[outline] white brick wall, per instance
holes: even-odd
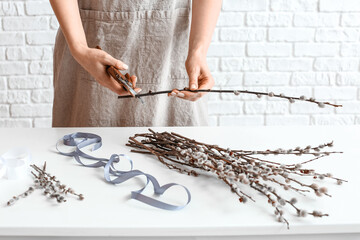
[[[327,108],[321,109],[315,105],[304,103],[291,104],[277,99],[266,100],[249,95],[209,94],[209,121],[211,125],[291,125],[360,124],[360,0],[223,0],[222,10],[208,55],[208,63],[216,82],[215,88],[230,89],[245,89],[309,96],[344,104],[342,109]],[[54,40],[58,23],[47,0],[0,0],[0,127],[49,127],[51,122],[51,113],[53,93],[52,88],[52,56]]]

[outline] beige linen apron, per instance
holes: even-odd
[[[138,76],[137,86],[143,89],[143,92],[188,87],[188,78],[184,65],[187,54],[190,16],[190,0],[79,0],[80,13],[89,47],[101,46],[105,51],[129,65],[128,73]],[[165,95],[161,95],[143,98],[144,104],[136,99],[118,99],[116,94],[98,84],[91,75],[78,64],[71,55],[63,34],[59,28],[54,49],[54,88],[53,127],[89,127],[138,126],[190,126],[207,124],[207,107],[205,98],[195,102],[191,102],[176,98],[170,98]]]

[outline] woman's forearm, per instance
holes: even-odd
[[[59,22],[62,31],[70,49],[72,55],[81,66],[92,75],[95,80],[101,85],[120,95],[128,95],[129,93],[113,78],[108,74],[106,70],[108,66],[113,66],[120,70],[124,70],[129,67],[121,61],[115,58],[103,50],[88,47],[85,34],[80,16],[78,3],[77,0],[50,0],[52,7]],[[132,83],[136,83],[136,76],[131,76]],[[135,92],[139,92],[141,89],[135,87]]]
[[[82,47],[87,47],[87,43],[82,23],[80,16],[78,4],[77,0],[50,0],[51,5],[57,18],[63,33],[71,51],[73,55]]]
[[[205,57],[209,46],[211,41],[212,35],[214,31],[216,24],[221,8],[222,0],[193,0],[192,7],[192,13],[191,28],[189,42],[189,51],[188,55],[199,54],[203,57]]]

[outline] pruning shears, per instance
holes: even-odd
[[[106,68],[107,73],[111,76],[128,92],[129,92],[132,97],[136,97],[137,93],[134,89],[135,87],[133,82],[132,81],[129,73],[123,74],[117,69],[113,66],[107,66],[107,70]],[[143,103],[144,103],[142,99],[138,97],[137,98]],[[96,46],[96,48],[102,50],[100,46]]]
[[[113,66],[108,66],[106,70],[110,76],[112,76],[116,81],[120,83],[125,90],[131,94],[131,96],[135,97],[137,93],[136,92],[134,89],[135,87],[131,80],[130,75],[127,73],[124,75],[117,69]]]

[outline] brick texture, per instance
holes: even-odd
[[[286,101],[242,94],[238,96],[231,94],[209,94],[209,124],[214,126],[267,125],[317,125],[340,124],[360,124],[360,0],[223,0],[222,9],[208,53],[208,65],[212,72],[216,89],[246,89],[254,91],[270,91],[295,96],[304,95],[343,104],[343,109],[325,108],[321,109],[314,105],[303,102],[292,104]],[[2,0],[0,4],[0,127],[49,127],[51,123],[51,114],[53,94],[52,83],[52,73],[53,69],[52,58],[54,41],[59,25],[48,1],[44,0]]]

